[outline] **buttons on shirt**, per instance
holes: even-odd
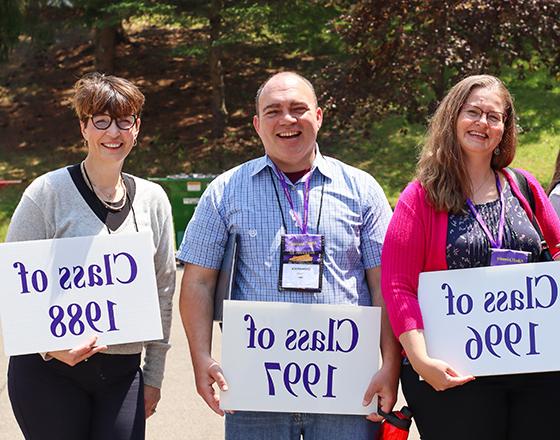
[[[257,235],[257,230],[255,229],[249,229],[248,232],[249,236],[252,238],[256,237]]]

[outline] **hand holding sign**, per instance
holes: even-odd
[[[428,356],[426,349],[426,342],[424,338],[424,332],[421,330],[412,330],[402,334],[399,338],[408,358],[416,372],[437,391],[443,391],[447,389],[462,385],[470,381],[476,379],[471,375],[461,376],[451,365],[439,359]]]
[[[49,352],[47,354],[56,359],[70,366],[74,366],[79,363],[90,358],[90,357],[99,352],[105,351],[108,347],[105,345],[96,345],[97,341],[97,336],[93,336],[83,344],[82,344],[69,350],[64,350]]]
[[[475,379],[475,377],[470,375],[466,376],[462,376],[448,364],[442,360],[426,357],[426,358],[416,362],[414,367],[418,374],[437,391],[442,391],[462,385]]]
[[[228,386],[224,377],[223,372],[219,364],[214,359],[209,356],[205,356],[201,361],[195,361],[193,356],[194,369],[196,386],[198,394],[202,397],[209,407],[218,415],[223,416],[224,412],[220,407],[220,399],[219,394],[214,387],[215,383],[221,391],[228,391]]]

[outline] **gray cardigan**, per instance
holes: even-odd
[[[136,190],[133,206],[139,230],[151,230],[155,250],[154,261],[164,339],[153,341],[108,346],[107,354],[132,354],[139,353],[145,348],[143,371],[145,384],[160,388],[163,378],[166,354],[170,346],[169,340],[172,312],[172,299],[175,288],[175,263],[173,251],[174,237],[170,203],[163,189],[157,184],[130,175],[134,179]],[[107,227],[93,212],[76,187],[67,169],[63,168],[48,173],[37,178],[25,191],[11,219],[6,241],[20,241],[108,234]],[[115,233],[136,231],[132,210]]]

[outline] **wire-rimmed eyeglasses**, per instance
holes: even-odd
[[[501,112],[493,111],[484,112],[481,108],[469,104],[465,104],[461,110],[465,115],[468,118],[474,121],[481,120],[484,114],[486,116],[486,120],[489,125],[496,126],[501,124],[505,122],[506,118],[505,114]]]

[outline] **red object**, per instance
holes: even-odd
[[[21,183],[21,180],[6,180],[0,179],[0,188],[1,188],[8,185],[13,184],[17,184]]]
[[[377,440],[407,440],[408,438],[409,431],[412,421],[412,412],[405,406],[399,411],[394,411],[390,413],[384,413],[380,408],[377,413],[384,417],[378,433]]]

